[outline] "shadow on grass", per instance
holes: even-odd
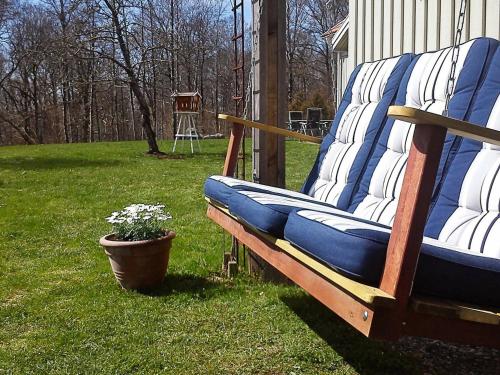
[[[211,279],[191,274],[167,274],[163,283],[160,287],[153,290],[146,291],[142,291],[142,293],[150,296],[164,296],[182,294],[190,294],[194,297],[201,299],[206,299],[214,295],[214,289],[219,289],[220,284],[210,280]]]
[[[56,157],[16,157],[14,158],[4,158],[0,159],[0,168],[12,170],[46,170],[65,169],[89,167],[113,167],[122,164],[122,161],[113,159],[105,160],[91,160],[83,158],[78,158],[70,157],[66,158]]]
[[[316,300],[310,296],[292,296],[286,295],[279,298],[296,314],[319,336],[348,363],[361,374],[416,374],[420,373],[415,359],[400,352],[390,349],[388,345],[368,339],[355,330]]]

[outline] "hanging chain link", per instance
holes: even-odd
[[[462,0],[461,3],[457,22],[457,26],[452,51],[452,62],[448,82],[446,94],[445,108],[443,114],[448,117],[448,106],[454,91],[456,80],[456,67],[458,62],[459,54],[459,46],[461,41],[464,25],[466,13],[467,4],[467,0]]]

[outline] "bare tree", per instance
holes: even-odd
[[[170,138],[176,133],[171,94],[178,91],[200,91],[203,97],[200,129],[202,133],[226,131],[218,126],[216,117],[219,112],[230,112],[233,108],[232,16],[229,1],[210,0],[0,0],[0,144],[25,143],[82,142],[147,139],[149,153],[159,153],[157,138]],[[287,58],[289,65],[289,100],[292,106],[303,107],[318,95],[324,98],[326,105],[333,103],[331,72],[335,71],[328,57],[331,51],[321,34],[344,16],[347,8],[347,0],[288,0]],[[246,58],[250,58],[250,46]]]
[[[108,16],[111,20],[113,27],[113,33],[121,52],[122,59],[119,59],[115,56],[101,55],[111,60],[117,65],[123,69],[128,78],[130,87],[138,103],[139,109],[142,115],[142,125],[146,135],[149,148],[148,153],[153,154],[161,154],[156,139],[156,135],[153,129],[153,115],[150,104],[140,84],[138,76],[138,69],[143,68],[144,60],[143,61],[144,54],[141,54],[140,60],[133,64],[130,48],[130,42],[126,39],[128,26],[124,15],[127,11],[124,2],[120,0],[104,0],[104,4],[109,12]]]

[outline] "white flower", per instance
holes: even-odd
[[[165,229],[164,222],[172,219],[172,215],[165,211],[165,205],[159,204],[152,205],[140,204],[131,204],[120,211],[114,212],[105,219],[113,225],[113,230],[119,239],[128,240],[139,240],[156,238],[164,234]]]
[[[125,222],[132,224],[140,220],[147,222],[151,220],[164,221],[171,220],[172,218],[171,214],[164,211],[165,205],[161,204],[152,205],[140,204],[133,204],[126,207],[121,211],[113,212],[110,217],[105,218],[109,223],[116,224],[121,224]]]
[[[157,220],[162,221],[166,221],[172,219],[172,216],[168,213],[164,214],[162,214],[157,216]]]

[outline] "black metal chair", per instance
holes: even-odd
[[[302,122],[301,125],[302,132],[305,134],[309,133],[312,136],[317,135],[320,131],[320,123],[322,116],[322,108],[310,107],[312,108],[307,108],[307,114],[306,121]]]
[[[300,132],[302,130],[302,126],[301,124],[303,121],[303,112],[301,111],[289,111],[289,121],[287,122],[288,128],[289,129],[287,130]]]

